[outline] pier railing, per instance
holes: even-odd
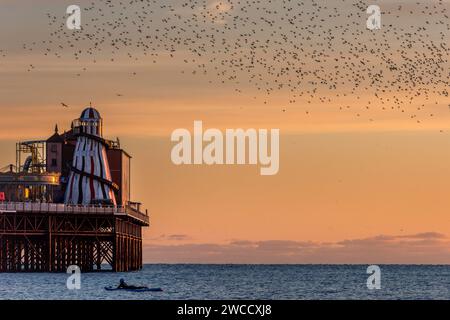
[[[35,213],[52,213],[95,214],[109,214],[121,216],[130,216],[147,224],[149,224],[149,217],[147,212],[144,213],[134,207],[125,205],[110,206],[90,205],[71,205],[55,203],[20,202],[0,202],[0,214],[3,212],[12,212]]]

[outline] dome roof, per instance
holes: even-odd
[[[84,109],[82,113],[81,112],[80,120],[100,120],[101,118],[100,114],[95,108],[91,107],[86,107],[88,108]]]

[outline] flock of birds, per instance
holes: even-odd
[[[444,0],[420,1],[386,1],[382,11],[382,27],[378,30],[366,29],[367,8],[373,1],[353,0],[318,1],[277,0],[99,0],[82,7],[82,30],[70,30],[66,28],[67,15],[48,12],[49,35],[47,39],[23,45],[24,50],[43,50],[44,55],[59,58],[68,56],[86,65],[81,69],[86,72],[90,65],[106,60],[112,63],[125,58],[134,61],[142,60],[157,63],[163,59],[173,59],[184,66],[181,72],[204,77],[210,82],[233,86],[236,92],[251,90],[255,98],[263,97],[263,103],[270,104],[272,97],[285,97],[282,113],[300,105],[305,107],[304,112],[309,113],[311,108],[318,104],[338,106],[340,110],[356,109],[355,117],[369,109],[392,110],[402,113],[417,122],[434,115],[429,105],[449,106],[450,69],[448,44],[450,36],[449,2]],[[28,71],[36,67],[30,64]],[[124,94],[115,93],[119,98]]]

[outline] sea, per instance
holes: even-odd
[[[404,300],[417,299],[450,300],[450,265],[380,265],[379,289],[369,289],[367,285],[368,276],[367,265],[236,265],[152,264],[145,265],[141,271],[124,273],[106,272],[82,273],[80,279],[80,288],[70,290],[67,286],[67,280],[70,275],[63,273],[0,273],[0,299],[65,300],[160,300],[198,299],[203,300],[220,299],[232,300],[249,299],[272,300],[282,299],[295,300],[299,299],[304,300],[317,299],[324,300],[361,299]],[[163,288],[163,292],[144,292],[110,291],[105,290],[105,286],[116,286],[122,278],[129,284]]]

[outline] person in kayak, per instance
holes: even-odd
[[[118,289],[146,289],[149,287],[145,286],[140,286],[128,285],[125,281],[124,279],[120,279],[120,282],[117,288]]]

